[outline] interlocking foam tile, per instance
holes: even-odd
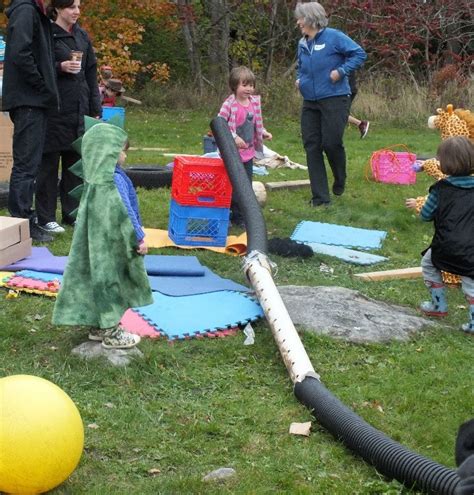
[[[68,257],[66,256],[55,256],[45,247],[32,247],[32,253],[30,256],[12,264],[0,267],[0,270],[8,270],[17,271],[25,269],[35,270],[45,272],[57,273],[62,274],[66,265]]]
[[[211,292],[228,290],[226,291],[248,292],[250,289],[231,280],[223,278],[214,273],[208,267],[203,267],[203,276],[199,277],[169,276],[148,276],[152,290],[157,291],[170,296],[181,296],[206,293]]]
[[[153,292],[154,301],[151,305],[134,309],[151,324],[170,339],[181,339],[191,337],[200,334],[204,335],[217,329],[223,329],[252,321],[263,316],[263,312],[258,302],[240,293],[225,291],[179,297],[168,296],[157,292]]]
[[[129,332],[143,337],[158,338],[162,336],[156,328],[151,325],[139,314],[131,309],[128,309],[124,314],[120,322],[123,327]]]
[[[195,256],[183,256],[161,255],[146,255],[144,258],[145,267],[148,274],[158,276],[195,276],[204,276],[204,268]]]
[[[164,337],[162,335],[139,314],[130,308],[125,313],[122,318],[120,324],[129,332],[143,337],[156,338]],[[196,334],[194,338],[219,338],[234,335],[238,332],[239,328],[230,328],[232,329],[217,330],[200,334]]]
[[[48,272],[44,272],[29,270],[21,270],[17,272],[16,271],[16,275],[31,279],[47,282],[57,281],[61,282],[63,278],[61,274]]]
[[[345,226],[309,221],[302,221],[296,227],[290,238],[296,241],[308,243],[311,242],[325,244],[366,249],[373,249],[380,248],[382,241],[387,235],[386,231],[371,230]]]
[[[317,243],[305,243],[312,248],[313,252],[336,257],[350,263],[361,265],[369,265],[388,260],[388,258],[381,256],[349,249],[340,246],[336,246]]]
[[[13,272],[4,271],[0,271],[0,286],[3,286],[11,277],[15,276],[15,273]]]
[[[24,288],[33,289],[39,291],[58,292],[59,288],[59,284],[55,284],[51,282],[45,282],[40,280],[27,278],[22,276],[14,276],[7,281],[5,285],[10,288]]]

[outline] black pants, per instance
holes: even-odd
[[[13,142],[13,166],[10,181],[8,207],[11,217],[29,218],[31,223],[34,219],[33,202],[35,187],[35,182],[41,161],[46,131],[47,115],[46,109],[31,107],[19,107],[10,111],[10,117],[14,125]]]
[[[239,203],[236,200],[235,195],[233,193],[231,203],[231,212],[230,217],[232,222],[236,225],[242,226],[244,224],[244,220]],[[243,163],[244,168],[247,176],[251,184],[252,183],[253,169],[253,159]]]
[[[328,182],[323,152],[326,156],[334,178],[334,187],[339,188],[344,188],[346,177],[346,157],[343,142],[343,137],[349,115],[350,103],[350,96],[338,96],[315,101],[304,100],[301,117],[301,125],[303,144],[305,148],[313,203],[326,203],[330,201]]]
[[[68,194],[69,192],[82,183],[82,180],[71,172],[69,168],[79,160],[80,156],[73,150],[44,153],[36,181],[36,211],[39,225],[43,225],[49,222],[56,221],[56,212],[58,193],[58,178],[59,164],[61,160],[61,178],[59,184],[59,195],[61,204],[62,216],[63,223],[73,224],[74,220],[71,214],[78,206],[79,202]]]

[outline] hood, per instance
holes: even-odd
[[[25,4],[32,5],[38,8],[39,11],[46,15],[46,13],[43,0],[12,0],[11,4],[5,10],[5,14],[7,18],[9,18],[14,10],[20,6]]]

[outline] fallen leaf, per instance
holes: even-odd
[[[42,315],[36,314],[35,313],[34,320],[42,320],[45,316],[46,315]]]
[[[158,468],[152,468],[147,471],[149,475],[153,476],[153,477],[161,473],[161,470]]]
[[[94,429],[99,429],[99,425],[96,424],[96,423],[92,423],[87,425],[89,427],[87,428]]]
[[[105,406],[105,407],[109,408],[113,408],[116,406],[113,403],[109,402],[108,402],[104,404]]]

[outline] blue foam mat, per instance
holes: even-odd
[[[207,267],[203,267],[204,271],[203,276],[199,277],[173,276],[149,276],[150,285],[153,291],[157,291],[164,294],[174,296],[181,296],[206,293],[225,290],[243,292],[248,292],[250,289],[229,279],[222,278],[214,273]]]
[[[330,256],[336,257],[350,263],[361,265],[369,265],[379,263],[387,260],[388,258],[370,253],[353,250],[338,246],[316,243],[305,243],[312,248],[313,252]]]
[[[169,255],[146,255],[144,258],[145,266],[146,270],[149,275],[166,276],[204,276],[204,268],[195,256]]]
[[[332,224],[309,221],[302,221],[296,227],[291,237],[293,240],[306,243],[316,243],[358,248],[367,249],[375,249],[380,248],[383,240],[387,234],[385,231],[371,230]]]
[[[153,292],[154,301],[151,305],[133,309],[159,331],[164,334],[170,339],[182,339],[202,333],[234,326],[258,319],[263,316],[263,312],[258,302],[240,293],[227,291],[209,293],[179,297],[168,296],[157,292]]]

